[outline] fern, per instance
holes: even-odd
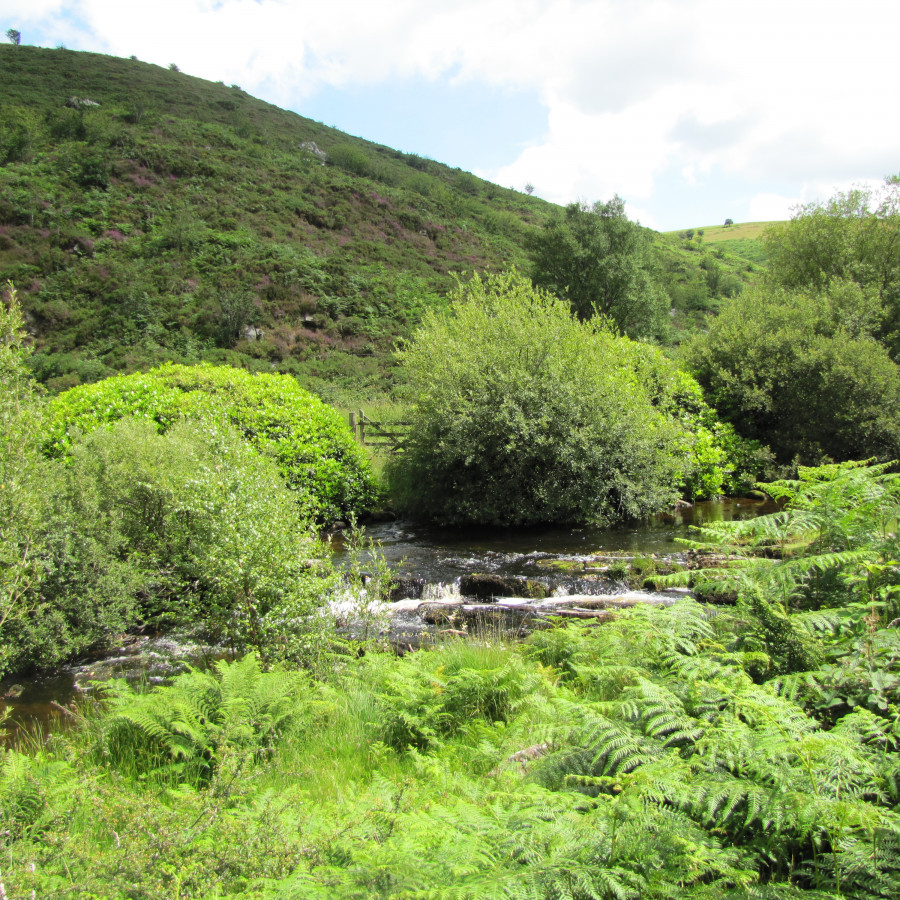
[[[108,711],[99,724],[94,753],[137,776],[159,775],[193,781],[207,779],[225,752],[243,750],[255,754],[270,747],[275,738],[304,714],[304,706],[301,700],[307,678],[300,673],[262,672],[255,656],[251,654],[233,663],[218,661],[213,672],[191,671],[175,678],[172,684],[147,694],[139,694],[125,681],[112,682],[107,686]]]

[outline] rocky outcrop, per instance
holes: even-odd
[[[79,110],[100,107],[100,103],[88,98],[80,98],[75,96],[71,96],[66,100],[64,105],[69,108]]]

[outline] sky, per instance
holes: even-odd
[[[526,189],[556,204],[623,197],[630,217],[659,230],[787,218],[796,207],[900,172],[900,54],[896,51],[900,6],[897,0],[754,0],[753,4],[719,0],[248,0],[0,0],[0,33],[15,27],[26,44],[131,56],[214,81],[236,84],[255,96],[355,135],[467,170],[504,186]]]

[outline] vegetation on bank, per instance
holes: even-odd
[[[639,517],[670,505],[685,492],[692,497],[714,496],[755,478],[742,466],[759,464],[758,447],[741,441],[732,429],[718,423],[695,382],[654,348],[617,335],[608,320],[598,316],[581,322],[567,302],[535,289],[527,279],[513,272],[481,280],[476,277],[456,290],[449,315],[428,315],[400,356],[411,403],[409,438],[389,469],[394,495],[406,512],[450,524],[606,523],[629,517]]]
[[[724,302],[718,316],[688,341],[683,357],[706,391],[710,404],[743,435],[765,441],[783,465],[871,457],[883,460],[900,457],[900,381],[898,329],[900,325],[900,182],[890,177],[878,192],[855,190],[802,208],[791,222],[772,227],[765,238],[772,271],[754,288]]]
[[[53,666],[87,650],[103,648],[126,630],[140,627],[192,629],[235,648],[254,649],[266,659],[307,657],[323,625],[320,609],[337,580],[316,533],[317,516],[361,512],[372,499],[372,479],[366,461],[339,417],[284,376],[255,376],[233,369],[167,367],[144,375],[115,379],[57,398],[49,407],[28,373],[19,309],[13,291],[0,309],[0,409],[3,437],[0,447],[0,554],[0,672]]]
[[[892,898],[900,889],[900,775],[896,617],[900,612],[896,533],[883,529],[900,514],[900,479],[881,468],[832,467],[766,488],[789,501],[783,512],[707,531],[704,549],[737,555],[725,568],[702,577],[727,580],[737,601],[714,612],[688,599],[669,609],[635,608],[604,625],[548,628],[513,646],[488,633],[398,657],[370,646],[362,658],[334,656],[302,672],[261,668],[255,656],[184,675],[147,695],[118,686],[73,729],[4,753],[0,789],[7,897],[59,894],[88,897],[401,898],[419,896],[559,898]]]
[[[275,461],[286,483],[307,515],[326,523],[370,510],[376,499],[376,489],[362,448],[356,443],[340,414],[306,391],[290,376],[262,373],[254,375],[239,369],[212,365],[183,366],[170,364],[144,373],[116,377],[69,390],[50,401],[46,445],[50,455],[64,455],[75,437],[128,416],[149,420],[163,433],[176,422],[219,420],[235,428],[254,449]]]

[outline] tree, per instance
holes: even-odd
[[[525,192],[529,195],[533,194],[535,189],[534,185],[528,181],[524,187]]]
[[[768,285],[757,286],[726,302],[717,318],[711,319],[708,332],[692,339],[685,348],[685,358],[719,413],[745,436],[769,444],[780,462],[818,463],[827,457],[837,461],[873,457],[888,459],[900,457],[900,369],[874,336],[880,328],[881,310],[877,294],[852,283],[836,282],[826,291],[794,290]]]
[[[6,38],[13,44],[18,46],[21,42],[21,32],[15,29],[11,28],[6,31]]]
[[[624,333],[632,337],[659,336],[666,327],[667,297],[657,284],[651,272],[650,245],[644,230],[625,216],[624,201],[617,196],[606,203],[571,203],[562,214],[551,220],[531,241],[532,276],[536,285],[567,299],[576,315],[584,321],[598,314],[606,317]]]
[[[538,290],[516,272],[475,279],[457,289],[451,315],[428,314],[401,356],[413,399],[412,430],[404,452],[394,460],[389,474],[407,512],[448,524],[475,523],[507,525],[546,523],[602,523],[663,508],[679,495],[679,486],[694,469],[692,436],[673,413],[675,395],[680,389],[674,367],[656,349],[613,334],[603,319],[578,321],[565,302]]]
[[[764,238],[772,275],[777,283],[787,288],[826,291],[840,282],[851,282],[876,292],[885,312],[881,325],[874,336],[888,346],[896,360],[900,357],[900,177],[889,177],[879,190],[859,188],[837,194],[826,202],[815,202],[801,206],[791,221],[770,228]]]
[[[724,222],[724,227],[729,227],[734,225],[734,221],[730,218],[726,218]]]

